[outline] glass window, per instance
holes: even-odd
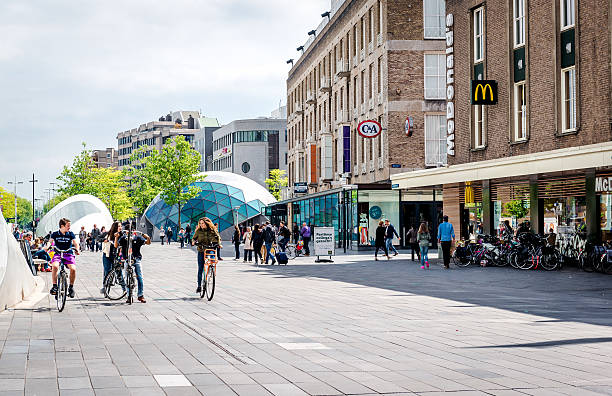
[[[435,166],[446,165],[447,161],[446,150],[446,115],[425,115],[425,166]]]
[[[561,0],[561,29],[566,29],[575,26],[575,0]]]
[[[525,11],[524,7],[525,3],[525,0],[514,0],[514,46],[517,47],[525,44]]]
[[[445,37],[445,0],[423,0],[424,30],[424,38],[440,39]]]
[[[562,111],[562,132],[576,130],[576,92],[575,66],[562,70],[561,75],[561,89]]]
[[[480,148],[484,147],[485,143],[484,133],[485,123],[484,119],[485,117],[485,105],[475,105],[471,107],[475,108],[474,109],[474,148]]]
[[[446,83],[446,60],[444,54],[426,54],[424,60],[424,95],[425,99],[445,99]]]
[[[473,17],[474,25],[474,62],[476,63],[482,61],[484,57],[484,31],[483,18],[484,8],[480,7],[474,11]]]
[[[527,139],[527,115],[526,106],[525,87],[525,83],[521,82],[514,85],[514,137],[515,141],[519,141]]]

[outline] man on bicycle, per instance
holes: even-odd
[[[209,218],[205,217],[199,219],[198,224],[194,233],[192,241],[197,245],[198,253],[198,265],[197,284],[198,284],[196,292],[200,294],[201,290],[202,276],[204,271],[205,257],[205,250],[209,247],[216,245],[221,249],[220,240],[220,236],[215,226]]]
[[[138,288],[137,299],[142,303],[146,303],[143,292],[143,280],[140,262],[142,259],[142,255],[140,251],[141,247],[145,244],[150,246],[151,240],[147,234],[142,234],[137,231],[133,230],[132,235],[131,248],[131,252],[133,260],[132,266],[134,267],[134,271],[136,275]],[[128,247],[129,241],[129,234],[125,233],[116,241],[116,247],[121,246],[123,257],[127,260],[129,251]],[[128,232],[131,232],[128,225]]]
[[[75,281],[76,275],[75,256],[70,253],[56,253],[51,261],[52,271],[52,277],[53,285],[50,291],[50,295],[56,295],[58,290],[57,281],[57,274],[60,263],[60,260],[63,260],[65,266],[70,269],[68,296],[74,298],[75,295],[73,286]],[[49,240],[49,245],[53,245],[60,250],[66,250],[70,249],[72,244],[75,254],[79,255],[79,247],[74,233],[70,231],[70,220],[63,218],[59,220],[59,230],[52,233]]]
[[[280,237],[278,240],[278,244],[282,252],[285,252],[286,248],[287,245],[290,240],[291,236],[291,232],[284,222],[280,221],[280,227],[278,232]]]

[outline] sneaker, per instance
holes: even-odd
[[[425,262],[427,269],[429,269],[429,265],[428,261]]]
[[[196,293],[201,293],[201,288],[199,285],[196,290]]]
[[[421,269],[425,269],[425,265],[424,267],[422,264]]]
[[[50,294],[53,295],[57,295],[57,293],[58,289],[56,285],[52,285],[54,286],[50,289]]]
[[[138,301],[142,303],[146,303],[146,299],[145,301],[144,296],[139,296],[138,299]]]
[[[100,292],[103,296],[105,293],[105,288],[101,288],[100,291]]]
[[[396,252],[395,251],[394,256],[397,256],[399,254]]]
[[[74,289],[72,285],[70,285],[68,289],[68,295],[70,298],[74,298],[75,294]]]
[[[375,261],[379,261],[379,259],[377,258],[375,258]]]

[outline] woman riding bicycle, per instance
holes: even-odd
[[[196,292],[201,293],[202,274],[203,276],[205,258],[204,254],[207,247],[214,245],[220,245],[220,236],[216,228],[210,219],[206,217],[200,218],[192,239],[197,246],[198,252],[198,273],[197,278],[198,286]]]

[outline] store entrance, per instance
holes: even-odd
[[[417,231],[422,222],[427,223],[432,241],[432,248],[437,248],[437,226],[442,220],[442,202],[402,202],[401,210],[402,224],[401,230],[402,242],[401,240],[402,247],[409,247],[409,241],[407,241],[406,235],[411,226],[414,226]]]

